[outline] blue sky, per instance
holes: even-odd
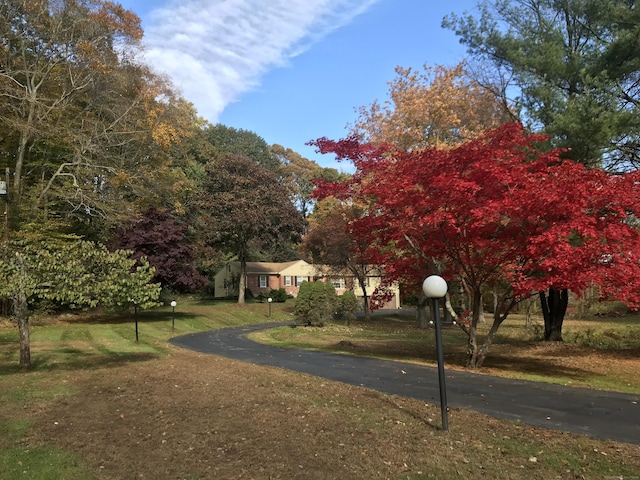
[[[138,14],[145,31],[145,58],[157,71],[167,73],[185,98],[194,104],[199,114],[210,122],[253,131],[272,144],[280,144],[324,165],[350,172],[350,165],[336,164],[333,159],[319,155],[305,142],[324,136],[334,139],[344,138],[347,125],[356,121],[356,108],[387,99],[388,83],[395,77],[395,66],[419,68],[424,64],[454,66],[465,57],[465,49],[452,32],[441,28],[441,18],[450,13],[475,12],[476,0],[454,0],[447,2],[428,0],[121,0],[122,5]]]

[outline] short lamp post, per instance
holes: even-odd
[[[177,306],[177,302],[175,300],[170,303],[170,304],[172,308],[172,332],[175,328],[175,307]]]
[[[270,296],[267,300],[268,301],[269,309],[268,314],[269,318],[271,318],[272,308],[272,304],[273,300]]]
[[[448,431],[448,421],[446,392],[444,362],[440,316],[438,299],[445,297],[447,290],[447,283],[441,276],[433,275],[426,278],[423,282],[422,289],[427,298],[432,299],[435,324],[435,332],[437,356],[440,397],[442,424],[443,430]]]
[[[139,340],[138,321],[138,307],[137,302],[135,299],[131,299],[132,304],[133,302],[134,310],[135,334],[136,342],[137,344]]]

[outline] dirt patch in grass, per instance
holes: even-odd
[[[105,368],[50,372],[36,381],[70,386],[71,394],[30,403],[11,402],[0,414],[0,420],[28,416],[34,425],[18,443],[23,449],[49,445],[77,454],[98,479],[415,479],[438,478],[564,479],[593,478],[640,473],[640,446],[591,440],[585,437],[538,429],[461,410],[450,411],[450,432],[441,432],[439,406],[274,368],[256,366],[212,355],[205,355],[170,347],[168,355],[145,361],[115,364]]]

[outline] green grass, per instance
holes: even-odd
[[[10,440],[14,441],[24,437],[24,436],[33,423],[29,420],[23,419],[12,419],[14,420],[9,420],[0,424],[0,437]]]
[[[34,448],[23,448],[17,447],[0,449],[0,475],[7,480],[18,479],[41,480],[85,480],[92,477],[92,473],[87,467],[83,466],[81,460],[72,454],[51,446],[45,446]]]

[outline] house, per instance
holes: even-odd
[[[303,260],[282,263],[260,262],[246,262],[246,286],[256,296],[262,293],[266,294],[273,289],[277,290],[283,287],[288,295],[297,296],[300,284],[304,281],[315,281],[315,269]],[[215,275],[214,298],[224,298],[237,296],[240,272],[240,262],[234,261],[226,264],[224,268]]]
[[[347,270],[337,272],[329,267],[325,266],[316,266],[316,278],[323,281],[332,283],[334,286],[338,295],[342,295],[346,291],[352,291],[359,300],[361,305],[364,303],[364,295],[361,284],[353,274]],[[376,289],[381,286],[383,272],[378,268],[372,268],[367,275],[365,282],[365,287],[369,299]],[[400,309],[400,292],[397,285],[394,285],[389,289],[392,296],[381,309]]]
[[[363,295],[361,287],[352,274],[345,272],[336,273],[324,266],[314,266],[303,260],[282,263],[262,262],[246,262],[246,286],[255,296],[283,288],[287,293],[295,297],[298,293],[300,284],[305,281],[314,281],[319,280],[333,283],[337,293],[341,295],[348,290],[353,291],[357,298],[362,299]],[[215,276],[214,283],[215,287],[214,298],[225,298],[237,296],[240,272],[240,262],[234,261],[226,264]],[[376,268],[367,279],[367,293],[369,297],[382,282],[381,274]],[[393,298],[382,308],[389,309],[395,309],[400,308],[400,299],[399,290],[397,286],[392,288]]]

